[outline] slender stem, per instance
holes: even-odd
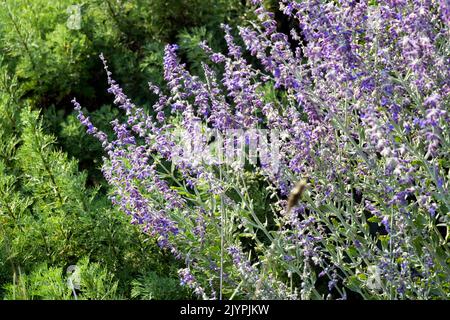
[[[223,194],[221,194],[220,197],[221,201],[220,205],[221,211],[221,222],[220,235],[221,239],[220,264],[220,285],[219,296],[219,300],[222,300],[223,286],[223,268],[224,248],[224,211],[225,213]],[[220,172],[220,179],[222,182],[222,171],[220,167]]]
[[[38,147],[38,150],[37,150],[45,170],[48,174],[52,183],[55,188],[58,199],[61,205],[63,204],[63,201],[59,187],[51,170],[49,166],[48,165],[48,158],[47,160],[43,153],[44,152],[44,148],[38,141],[36,128],[33,125],[33,132],[36,145],[34,146]]]
[[[14,28],[19,36],[19,39],[26,52],[30,59],[30,62],[32,66],[33,70],[37,69],[36,68],[36,63],[35,65],[34,59],[29,48],[26,40],[22,34],[16,20],[15,20],[13,15],[8,5],[7,8],[7,12],[10,19],[13,24]]]

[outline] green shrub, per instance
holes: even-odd
[[[4,76],[3,83],[7,85],[0,95],[0,132],[2,137],[0,144],[0,286],[5,288],[7,297],[11,297],[13,287],[19,298],[49,298],[59,294],[58,298],[64,298],[60,290],[52,291],[42,295],[34,293],[42,289],[31,287],[37,276],[54,280],[56,276],[56,269],[74,264],[83,257],[88,257],[94,263],[98,263],[102,270],[92,271],[92,278],[97,277],[95,272],[103,274],[111,283],[112,276],[121,296],[130,296],[131,281],[142,272],[154,271],[176,279],[176,272],[169,266],[176,263],[172,257],[161,251],[153,241],[149,241],[136,227],[130,224],[130,219],[113,209],[105,191],[99,185],[87,186],[86,171],[79,172],[77,161],[70,158],[58,148],[55,137],[44,133],[41,118],[38,112],[32,111],[27,106],[20,107],[18,100],[7,93],[13,93],[15,80]],[[96,283],[88,282],[89,298],[101,298],[111,289],[104,286],[104,292],[94,297]],[[30,293],[19,293],[22,287],[29,288]],[[19,274],[28,275],[18,282]]]
[[[103,268],[97,263],[90,263],[86,257],[77,262],[77,266],[71,266],[65,273],[62,268],[54,267],[49,267],[44,263],[37,266],[29,275],[23,274],[16,275],[13,283],[5,286],[5,293],[4,298],[8,300],[24,300],[43,299],[48,300],[89,299],[101,300],[110,299],[121,299],[120,295],[116,295],[118,283],[107,269]]]
[[[165,276],[161,276],[154,272],[150,272],[147,274],[143,275],[132,281],[131,298],[137,298],[143,300],[173,300],[191,298],[189,291],[185,287],[181,287],[179,280]]]

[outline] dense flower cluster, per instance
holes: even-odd
[[[128,123],[112,122],[117,137],[111,142],[84,116],[78,103],[74,101],[80,120],[102,143],[108,153],[103,170],[114,191],[113,200],[164,247],[169,248],[191,267],[180,272],[185,283],[204,295],[206,286],[217,290],[220,276],[220,291],[257,298],[295,298],[304,298],[347,297],[349,289],[365,298],[408,298],[449,297],[448,247],[450,198],[448,190],[450,148],[449,113],[450,91],[449,2],[444,0],[323,1],[309,0],[298,2],[282,0],[279,9],[297,24],[289,35],[278,32],[274,14],[267,11],[259,1],[253,1],[260,24],[238,30],[246,50],[238,44],[230,27],[223,24],[229,54],[215,53],[204,41],[201,45],[212,61],[203,65],[204,76],[191,75],[185,64],[178,62],[176,45],[168,45],[165,51],[164,72],[168,93],[150,83],[150,89],[159,97],[150,114],[132,104],[112,77],[103,58],[114,103],[126,112]],[[254,169],[265,176],[275,199],[273,205],[277,228],[271,230],[254,212],[252,197],[240,168],[210,163],[172,160],[182,158],[173,131],[179,127],[196,136],[199,124],[202,131],[239,129],[248,130],[259,128],[283,132],[279,170],[275,172],[263,161]],[[309,184],[301,204],[287,213],[285,199],[299,178],[307,179]],[[238,235],[243,227],[254,241],[254,248],[245,256]],[[318,287],[322,278],[326,278],[327,293]],[[201,288],[193,279],[203,279]]]

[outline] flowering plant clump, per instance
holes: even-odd
[[[127,114],[127,123],[111,122],[116,135],[112,141],[92,124],[77,101],[73,101],[81,122],[100,140],[107,153],[102,171],[113,191],[112,200],[164,248],[185,261],[186,268],[179,271],[181,281],[203,298],[292,299],[342,299],[353,297],[368,299],[446,299],[450,297],[449,246],[449,209],[450,142],[449,119],[450,85],[450,4],[444,0],[322,1],[318,0],[280,1],[280,10],[296,23],[289,35],[278,32],[274,15],[254,0],[260,24],[239,28],[239,42],[228,25],[223,25],[228,54],[214,52],[204,41],[201,45],[212,61],[203,64],[204,75],[192,75],[177,57],[177,45],[166,45],[164,60],[164,75],[168,90],[150,84],[150,88],[159,98],[150,113],[132,103],[113,79],[103,56],[113,101]]]

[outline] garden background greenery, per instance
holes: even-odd
[[[106,93],[107,84],[105,72],[98,56],[102,52],[107,56],[118,80],[133,99],[144,106],[149,106],[155,101],[148,89],[148,80],[162,85],[163,45],[173,42],[179,43],[183,57],[193,71],[198,69],[204,54],[197,44],[207,38],[219,51],[224,45],[220,23],[240,24],[252,15],[243,2],[234,0],[134,0],[130,1],[18,0],[0,1],[0,297],[7,299],[61,299],[74,298],[66,283],[67,268],[72,265],[80,266],[82,280],[79,298],[92,299],[176,299],[193,297],[187,288],[180,288],[177,272],[180,262],[162,250],[130,223],[130,219],[114,208],[107,197],[108,188],[100,171],[102,152],[101,145],[85,133],[74,112],[70,100],[75,96],[87,107],[96,121],[103,123],[108,131],[110,121],[119,115]],[[70,16],[76,13],[74,9],[81,8],[81,28],[70,28]]]
[[[237,0],[0,0],[0,299],[177,299],[218,298],[262,299],[446,299],[450,298],[449,245],[449,143],[450,59],[449,30],[450,4],[441,0],[363,1],[327,0],[313,1]],[[248,123],[267,128],[287,128],[290,134],[282,148],[285,174],[274,177],[251,165],[239,171],[229,167],[203,166],[196,177],[194,168],[172,164],[159,140],[171,137],[171,129],[201,119],[205,127],[219,124],[225,105],[228,119],[246,127]],[[85,129],[97,136],[118,137],[106,148]],[[142,215],[142,202],[157,218]],[[366,22],[371,11],[379,22]],[[419,34],[418,39],[408,39],[408,32]],[[157,186],[146,189],[150,180]]]

